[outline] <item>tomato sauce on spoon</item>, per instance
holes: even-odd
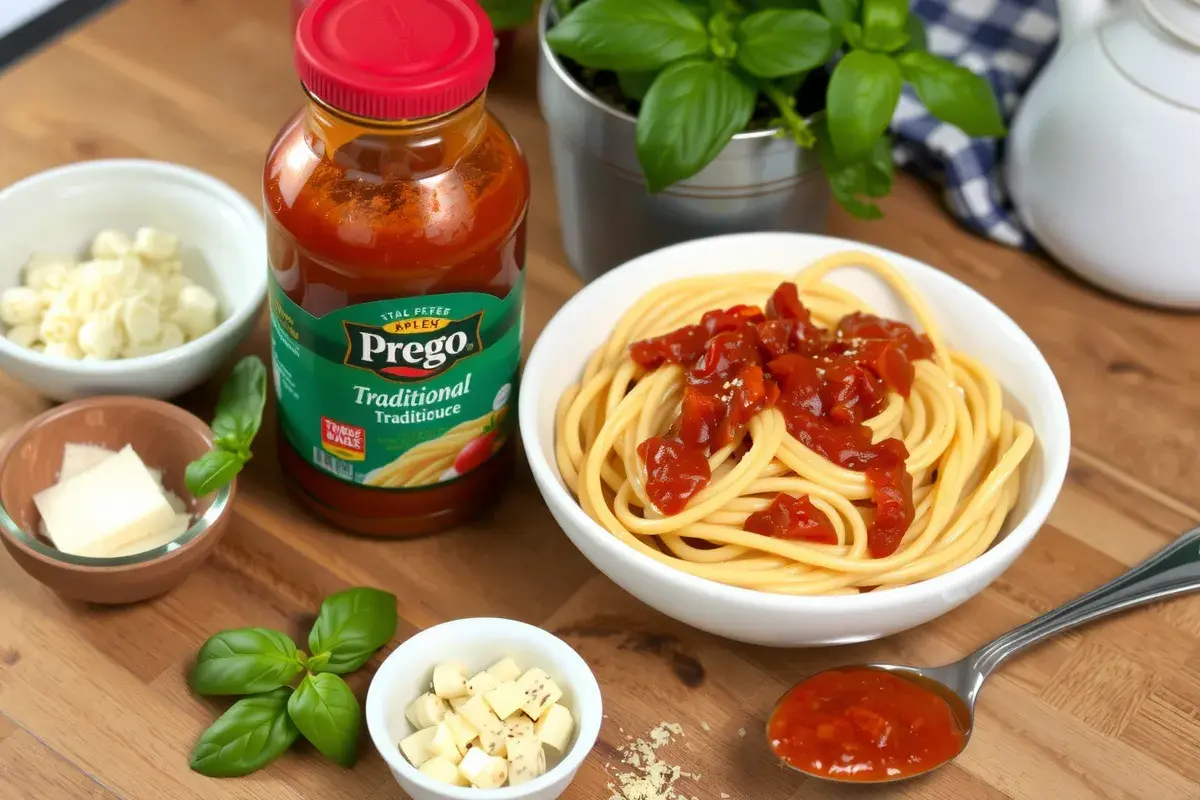
[[[947,701],[929,688],[884,670],[863,667],[822,671],[792,688],[777,705],[768,724],[768,740],[773,753],[797,770],[819,777],[841,781],[866,782],[891,781],[927,772],[957,756],[966,744],[963,730]]]

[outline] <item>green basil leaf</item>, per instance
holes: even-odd
[[[362,717],[360,705],[350,688],[340,676],[328,673],[306,675],[286,705],[288,714],[300,733],[324,755],[344,767],[353,767],[357,757],[357,746]]]
[[[480,4],[492,23],[494,30],[498,31],[512,29],[520,26],[533,17],[535,5],[535,0],[479,0]]]
[[[546,40],[554,51],[588,68],[633,71],[652,71],[685,57],[705,54],[708,50],[709,38],[703,21],[677,0],[588,0],[577,7],[546,34]]]
[[[766,10],[753,13],[743,19],[737,29],[738,46],[736,56],[737,64],[753,75],[764,78],[776,78],[811,70],[826,63],[840,43],[840,38],[834,26],[822,15],[806,10]]]
[[[816,11],[820,10],[820,5],[818,0],[752,0],[747,5],[754,10],[777,9],[784,9],[799,10],[804,9]]]
[[[909,41],[909,35],[906,29],[909,14],[908,0],[863,0],[863,48],[880,52],[891,52],[901,47]]]
[[[854,50],[846,55],[835,67],[828,86],[826,108],[829,131],[834,148],[840,159],[848,163],[865,157],[888,127],[899,99],[902,83],[900,69],[891,57],[862,50]]]
[[[639,101],[643,100],[650,87],[657,76],[658,72],[626,72],[622,71],[616,73],[619,85],[623,94],[629,99]]]
[[[892,149],[893,145],[891,138],[883,135],[877,142],[866,162],[866,193],[872,198],[882,198],[890,194],[894,178],[894,165]]]
[[[349,589],[326,598],[323,602],[317,619],[309,635],[309,650],[315,654],[328,654],[328,661],[320,668],[321,672],[344,674],[360,668],[379,649],[391,641],[395,634],[397,623],[396,598],[393,594],[366,587]]]
[[[732,60],[736,54],[738,49],[738,43],[735,37],[737,21],[724,11],[718,11],[712,15],[707,24],[709,35],[709,47],[714,56],[723,60]]]
[[[323,672],[330,659],[330,655],[328,652],[310,656],[306,665],[309,670],[313,672]]]
[[[927,40],[925,27],[921,18],[917,15],[913,13],[909,13],[905,31],[909,37],[908,42],[900,49],[903,51],[912,51],[916,50],[923,51],[927,50]]]
[[[863,48],[863,35],[862,26],[856,22],[851,21],[841,24],[842,33],[847,44],[854,49],[859,49]]]
[[[840,26],[847,22],[851,22],[857,19],[859,7],[859,0],[819,0],[820,9],[834,26]]]
[[[706,0],[678,0],[680,4],[686,7],[702,21],[707,21],[714,11],[713,6]]]
[[[197,693],[209,695],[258,694],[286,685],[303,670],[295,644],[284,633],[264,628],[241,628],[221,632],[209,638],[201,648],[190,677],[191,688]]]
[[[911,83],[920,99],[934,116],[959,128],[972,137],[995,137],[1004,135],[1006,131],[994,93],[986,80],[967,69],[925,52],[912,51],[901,54],[897,59],[904,78]]]
[[[241,456],[230,451],[217,449],[206,452],[198,459],[189,463],[185,469],[185,487],[194,497],[200,498],[218,490],[232,481],[241,470],[245,463]]]
[[[866,220],[880,219],[883,215],[882,211],[876,204],[859,199],[861,195],[875,196],[873,190],[878,190],[882,184],[880,174],[872,180],[870,164],[866,161],[843,162],[833,148],[825,120],[817,120],[812,126],[817,142],[817,152],[835,198],[853,216]],[[881,137],[880,142],[886,141],[886,137]]]
[[[299,736],[299,731],[288,715],[288,700],[292,693],[291,687],[282,687],[273,691],[242,699],[235,703],[204,732],[194,749],[190,761],[190,768],[209,777],[234,777],[243,776],[262,768],[287,750]]]
[[[222,388],[216,407],[212,424],[216,445],[249,457],[250,446],[261,425],[267,394],[267,377],[265,365],[257,356],[248,356],[237,363]]]
[[[757,92],[720,62],[690,60],[672,64],[658,76],[643,101],[636,125],[638,159],[645,173],[649,191],[653,193],[696,174],[713,161],[735,134],[744,129],[754,111]]]

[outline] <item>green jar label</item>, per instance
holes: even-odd
[[[516,421],[513,409],[520,360],[524,274],[504,299],[483,293],[462,293],[401,298],[349,306],[317,318],[292,301],[273,278],[271,282],[272,357],[281,431],[298,453],[314,467],[346,482],[385,489],[413,489],[452,480],[484,463],[503,445]]]

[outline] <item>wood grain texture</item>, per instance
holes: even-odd
[[[303,637],[321,597],[350,584],[373,584],[400,596],[401,637],[449,618],[485,614],[514,617],[557,631],[580,650],[601,679],[608,715],[600,740],[568,795],[569,800],[607,800],[620,745],[663,721],[681,722],[686,734],[663,751],[664,757],[703,778],[679,784],[684,796],[706,800],[994,800],[1197,800],[1200,789],[1200,599],[1187,599],[1106,622],[1046,644],[1012,662],[983,693],[977,730],[964,757],[925,780],[876,789],[847,789],[799,779],[767,758],[760,736],[766,712],[786,685],[817,668],[857,660],[945,661],[1111,577],[1163,545],[1199,515],[1196,421],[1200,418],[1200,319],[1126,305],[1088,288],[1044,260],[988,244],[956,228],[927,187],[901,178],[882,222],[865,224],[835,212],[831,233],[896,249],[953,274],[993,299],[1036,340],[1060,378],[1072,415],[1076,450],[1065,490],[1048,524],[1014,567],[980,596],[933,623],[881,642],[821,650],[789,651],[734,645],[687,628],[652,611],[597,574],[556,528],[525,468],[502,504],[478,523],[435,538],[389,544],[344,536],[302,514],[283,496],[281,478],[270,456],[254,460],[243,482],[235,523],[213,560],[175,592],[151,604],[100,610],[60,600],[0,556],[0,797],[36,800],[404,799],[380,759],[363,743],[363,758],[353,771],[340,770],[302,745],[259,775],[217,782],[188,771],[186,759],[197,736],[227,704],[190,695],[184,677],[199,644],[215,630],[242,625],[272,626]],[[263,152],[301,98],[292,69],[286,0],[131,0],[0,75],[0,185],[65,161],[131,155],[177,161],[208,171],[257,199]],[[534,185],[529,231],[527,345],[579,282],[563,264],[543,123],[534,102],[534,36],[523,31],[515,66],[494,85],[490,103],[529,154]],[[48,403],[0,376],[0,431],[9,431]],[[211,385],[180,401],[203,415],[210,412],[215,395]],[[539,584],[511,578],[529,561],[550,565]],[[351,682],[360,696],[385,651]],[[265,326],[246,349],[266,354]],[[267,455],[274,445],[268,432],[257,447]]]

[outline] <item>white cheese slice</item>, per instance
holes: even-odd
[[[175,514],[156,483],[132,448],[127,446],[114,456],[71,478],[34,495],[34,502],[45,524],[47,533],[58,549],[74,555],[103,557],[138,540],[168,529],[175,521]]]
[[[65,445],[59,477],[60,483],[76,476],[96,466],[117,454],[117,452],[98,445],[69,443]]]
[[[123,547],[117,548],[108,553],[108,557],[119,557],[139,554],[166,545],[186,533],[191,524],[191,515],[184,513],[176,513],[174,520],[170,526],[159,533],[145,537]]]

